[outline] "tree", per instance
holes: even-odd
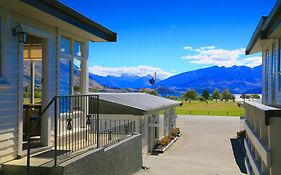
[[[236,99],[234,95],[232,93],[231,95],[231,99],[234,103],[235,102],[235,98]]]
[[[141,89],[141,91],[139,92],[146,93],[152,95],[157,95],[156,91],[151,89]]]
[[[203,90],[202,95],[201,96],[206,100],[204,101],[209,100],[210,96],[209,92],[207,91],[209,90]]]
[[[188,90],[183,94],[183,98],[186,102],[188,99],[190,104],[191,100],[195,100],[197,96],[197,94],[195,90],[191,89]]]
[[[217,104],[217,100],[220,99],[221,95],[219,91],[218,90],[217,88],[212,94],[212,99],[215,99],[216,101]]]
[[[224,101],[225,99],[225,103],[230,99],[231,99],[232,94],[228,91],[230,90],[224,89],[222,93],[221,92],[222,98]]]
[[[173,100],[177,100],[177,97],[175,96],[166,96],[167,99]]]
[[[254,99],[260,99],[260,96],[257,94],[251,94],[251,98]]]
[[[240,98],[244,99],[244,102],[246,98],[246,94],[242,94],[240,97]]]

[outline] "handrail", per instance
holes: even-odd
[[[31,154],[30,141],[31,124],[29,120],[27,122],[27,168],[26,172],[27,170],[27,175],[29,175],[30,171],[30,158]],[[44,109],[43,112],[41,109],[38,116],[40,120],[41,118],[44,114],[49,108],[55,100],[57,97],[58,96],[54,96],[52,99]],[[31,108],[27,109],[28,110],[30,110],[30,109]],[[28,112],[27,110],[27,112],[28,115]],[[29,117],[27,116],[29,115],[26,116]]]
[[[54,120],[54,146],[53,144],[54,152],[54,167],[58,166],[60,158],[66,158],[71,153],[77,152],[91,146],[92,148],[105,147],[124,139],[131,135],[133,135],[135,131],[135,121],[129,120],[104,120],[99,118],[99,96],[95,94],[89,94],[87,95],[78,95],[58,96],[54,96],[44,109],[40,111],[38,117],[40,118],[49,110],[51,110]],[[28,127],[28,135],[27,172],[30,173],[30,136],[30,127]],[[53,108],[49,108],[53,105]]]

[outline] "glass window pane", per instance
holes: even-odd
[[[68,59],[60,59],[60,95],[71,95],[71,61]]]
[[[81,73],[81,61],[77,59],[74,59],[73,72],[73,84],[74,94],[80,94],[80,91],[81,87],[80,89]]]
[[[75,41],[74,44],[74,55],[78,56],[82,56],[82,51],[81,53],[82,48],[80,47],[82,47],[82,43],[80,42]]]
[[[71,43],[70,39],[69,39],[62,37],[61,36],[60,43],[60,50],[61,52],[66,54],[70,54]]]
[[[71,82],[71,60],[67,59],[60,58],[60,95],[63,96],[71,95],[72,91]],[[69,112],[71,108],[71,100],[70,102],[69,98],[65,98],[61,97],[59,102],[60,106],[59,108],[60,112]]]

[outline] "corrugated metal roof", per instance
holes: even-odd
[[[100,100],[116,104],[121,105],[132,108],[136,110],[140,110],[144,112],[145,113],[150,112],[163,110],[172,107],[178,106],[182,104],[182,103],[177,101],[171,100],[161,97],[144,93],[94,93],[98,95],[99,95]]]

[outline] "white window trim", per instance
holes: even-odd
[[[81,43],[81,49],[82,53],[81,53],[83,56],[83,51],[85,46],[83,42],[78,40],[75,40],[69,37],[64,35],[60,35],[59,39],[63,38],[62,37],[70,40],[70,54],[66,53],[60,52],[60,45],[59,48],[59,59],[66,59],[70,60],[71,64],[70,73],[70,86],[71,84],[70,93],[72,94],[74,93],[73,84],[74,64],[74,60],[76,59],[82,62],[84,60],[86,60],[86,58],[79,56],[74,53],[74,42],[78,42]],[[80,80],[81,82],[81,78],[80,76]]]
[[[84,49],[85,46],[83,41],[77,40],[64,35],[60,35],[59,39],[63,38],[62,37],[70,40],[70,54],[61,52],[60,49],[60,45],[59,48],[59,56],[62,57],[70,59],[74,59],[74,58],[82,61],[82,60],[86,58],[82,57],[84,56],[82,55],[86,53],[83,53]],[[74,42],[79,42],[81,45],[81,56],[76,55],[74,52]]]

